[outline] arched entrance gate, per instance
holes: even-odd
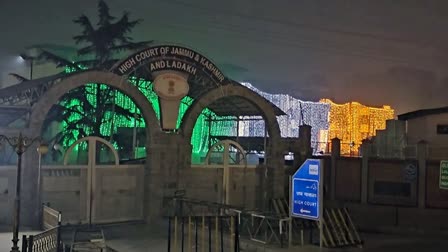
[[[265,119],[267,132],[269,136],[266,152],[266,159],[262,169],[267,171],[262,185],[254,183],[251,190],[258,194],[257,189],[265,192],[266,198],[281,197],[283,189],[282,149],[280,131],[276,117],[285,113],[256,93],[225,77],[217,67],[202,55],[190,49],[172,45],[163,45],[148,48],[134,54],[120,62],[109,72],[88,71],[65,78],[62,82],[52,86],[34,106],[29,123],[29,128],[34,132],[42,132],[43,122],[52,105],[58,102],[59,98],[72,89],[79,87],[88,83],[101,83],[112,86],[130,97],[141,111],[146,125],[146,160],[144,176],[139,176],[145,179],[145,196],[142,200],[144,217],[148,220],[152,216],[160,216],[164,197],[170,197],[177,189],[187,189],[187,195],[195,194],[196,198],[207,200],[206,194],[215,191],[215,183],[204,177],[203,170],[192,169],[190,156],[192,151],[191,141],[194,126],[200,114],[206,108],[219,116],[261,116]],[[109,215],[107,207],[101,209],[103,203],[113,205],[106,200],[113,200],[107,197],[111,192],[101,187],[105,180],[99,182],[92,178],[103,171],[101,163],[87,163],[94,157],[90,156],[78,174],[70,171],[70,163],[62,167],[46,167],[48,174],[42,176],[49,181],[47,185],[48,199],[52,197],[51,201],[68,199],[66,203],[58,207],[64,214],[63,218],[84,222],[91,218],[95,221],[121,220],[117,215]],[[169,131],[163,133],[152,103],[142,93],[137,86],[127,81],[129,77],[151,81],[160,76],[165,77],[174,72],[182,77],[189,85],[188,96],[192,101],[176,129],[168,127]],[[159,90],[159,96],[165,96],[165,109],[169,101],[183,92],[187,92],[185,88],[178,90],[176,84],[168,81],[166,86]],[[122,215],[122,219],[138,218],[136,213]],[[56,179],[57,174],[65,174],[69,183],[63,179]],[[99,191],[103,201],[100,206],[96,206]],[[94,192],[88,197],[87,181]],[[68,215],[72,209],[79,209],[77,216],[73,211],[71,218]],[[127,194],[122,187],[115,192],[118,194]],[[37,170],[35,166],[29,165],[30,174]],[[88,182],[87,177],[90,172],[92,182]],[[165,115],[159,116],[163,119],[172,118]],[[106,211],[104,219],[98,215]],[[199,183],[200,179],[206,179],[206,183]],[[63,190],[56,189],[58,186],[67,188]],[[71,196],[78,200],[70,200]],[[109,179],[113,182],[112,174]],[[123,172],[123,176],[130,175]],[[231,184],[226,188],[232,188]]]
[[[78,140],[67,150],[64,156],[64,165],[42,166],[42,192],[43,202],[46,202],[63,213],[63,222],[72,224],[85,223],[117,222],[121,221],[143,220],[144,165],[120,165],[118,154],[112,145],[104,139],[97,137],[87,137]]]

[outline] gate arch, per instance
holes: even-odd
[[[89,137],[84,137],[74,142],[67,150],[64,155],[64,162],[63,160],[64,165],[68,165],[68,160],[69,156],[72,152],[75,146],[82,142],[87,141],[88,141],[89,146],[90,145],[94,143],[100,142],[106,145],[112,153],[114,156],[114,160],[115,165],[119,166],[119,157],[117,152],[111,143],[102,138],[94,136],[87,136]],[[93,161],[97,159],[96,158],[90,159],[89,157],[89,161]]]
[[[266,170],[264,179],[265,181],[263,188],[265,195],[263,202],[263,208],[268,209],[270,199],[283,197],[284,191],[283,184],[284,186],[283,155],[283,142],[281,138],[280,128],[276,116],[274,109],[268,101],[260,95],[249,89],[238,84],[230,84],[217,87],[196,99],[183,116],[180,128],[180,132],[184,137],[186,142],[190,142],[195,124],[199,116],[205,108],[222,98],[233,96],[237,96],[243,98],[257,107],[262,114],[269,137],[268,147],[265,151],[265,166]]]
[[[183,134],[187,142],[190,142],[194,126],[199,116],[203,110],[214,102],[222,98],[232,96],[238,96],[243,98],[257,107],[262,113],[267,126],[267,130],[272,141],[270,141],[270,153],[275,153],[280,148],[281,138],[280,130],[274,109],[268,101],[253,91],[240,85],[231,84],[217,87],[195,100],[183,116],[180,128],[181,133]]]
[[[223,165],[231,164],[227,162],[226,161],[227,155],[231,155],[226,152],[228,152],[230,147],[233,147],[243,155],[242,160],[239,160],[238,163],[234,163],[236,164],[241,164],[241,161],[244,161],[243,165],[247,165],[247,162],[245,150],[243,148],[239,143],[232,140],[221,140],[211,146],[207,154],[205,161],[205,165],[210,165],[210,158],[215,148],[221,145],[224,147],[223,155]]]
[[[53,105],[57,103],[61,97],[71,90],[89,83],[98,83],[105,84],[118,90],[129,96],[140,110],[145,121],[146,125],[146,133],[148,138],[147,143],[151,144],[154,140],[154,134],[161,132],[156,114],[152,106],[145,96],[139,91],[139,89],[130,83],[123,77],[109,72],[97,71],[86,71],[68,77],[48,90],[33,107],[30,118],[29,127],[33,129],[37,132],[41,132],[45,118]]]

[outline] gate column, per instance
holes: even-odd
[[[173,134],[162,132],[156,135],[150,148],[147,155],[148,157],[146,166],[145,185],[145,197],[144,202],[146,215],[145,216],[147,221],[151,222],[164,215],[163,209],[164,197],[172,197],[175,191],[179,189],[182,178],[179,176],[181,169],[186,169],[191,159],[191,144],[186,142],[182,136],[178,134]]]

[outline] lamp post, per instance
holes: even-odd
[[[15,151],[18,157],[17,162],[17,174],[16,191],[14,204],[13,223],[13,240],[12,238],[13,245],[10,252],[20,252],[18,246],[17,247],[19,241],[18,237],[20,218],[20,201],[21,179],[21,173],[22,155],[27,149],[29,147],[36,141],[40,141],[40,137],[35,138],[31,138],[23,137],[21,132],[18,137],[8,137],[0,134],[0,142],[6,141]]]
[[[29,62],[30,66],[30,80],[34,79],[33,78],[33,65],[35,57],[30,56],[26,54],[20,54],[20,56],[25,62]]]

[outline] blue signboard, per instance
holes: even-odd
[[[292,177],[291,192],[291,214],[293,217],[297,217],[315,220],[319,220],[320,216],[321,204],[320,200],[321,186],[322,168],[321,161],[316,159],[307,159],[304,164],[300,167]]]

